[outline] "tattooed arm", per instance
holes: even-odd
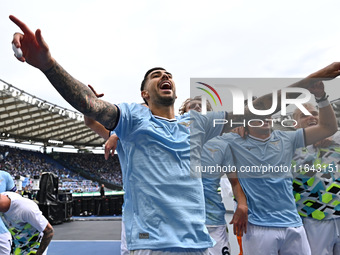
[[[42,71],[59,93],[63,96],[66,101],[79,111],[88,116],[96,120],[109,129],[113,128],[117,120],[117,107],[114,105],[97,98],[89,88],[74,78],[63,69],[52,57],[48,46],[44,40],[39,29],[34,33],[28,28],[26,24],[13,16],[9,17],[23,32],[23,34],[19,33],[14,34],[12,42],[17,48],[22,48],[23,56],[17,59],[23,62],[26,62]]]
[[[56,62],[49,70],[44,72],[44,73],[51,83],[62,96],[68,102],[75,108],[84,114],[103,124],[103,125],[109,129],[111,129],[114,127],[117,120],[117,110],[116,106],[112,104],[102,100],[98,99],[88,87],[80,82],[74,78],[69,74]]]
[[[38,255],[43,254],[46,249],[51,241],[53,237],[54,233],[54,230],[50,223],[49,222],[43,232],[44,233],[39,247],[36,253]]]

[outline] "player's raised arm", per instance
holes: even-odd
[[[322,82],[318,82],[309,88],[310,92],[315,95],[316,101],[318,102],[319,114],[319,120],[317,125],[306,128],[305,131],[306,146],[315,143],[332,135],[338,130],[337,120],[335,114],[331,105],[328,100],[328,96],[324,90],[324,86]]]
[[[89,88],[73,77],[60,66],[51,55],[49,48],[42,36],[40,28],[34,33],[30,30],[27,25],[15,17],[11,15],[10,19],[21,29],[23,33],[15,33],[12,42],[16,48],[20,48],[22,55],[16,53],[17,58],[21,61],[29,64],[39,69],[44,73],[51,83],[67,102],[85,115],[91,117],[101,123],[110,130],[115,126],[117,119],[117,107],[110,103],[104,101],[97,98]]]
[[[335,62],[311,74],[305,78],[287,87],[294,88],[299,88],[308,89],[316,84],[320,81],[324,81],[333,79],[340,75],[340,62]],[[270,93],[265,95],[264,95],[255,99],[252,103],[255,109],[260,110],[266,110],[272,108],[272,94]],[[245,119],[250,119],[258,117],[258,116],[254,114],[249,111],[248,107],[245,107],[245,115],[235,115],[231,112],[228,112],[228,119],[231,119],[236,122]],[[277,107],[274,112],[275,113],[281,110],[281,89],[278,92],[278,100]],[[296,98],[302,93],[287,93],[286,97],[290,99],[292,98]],[[224,131],[228,131],[232,128],[227,125],[226,126]]]

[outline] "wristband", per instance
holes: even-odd
[[[326,107],[326,106],[330,105],[330,103],[328,99],[328,95],[327,97],[324,97],[326,98],[318,101],[320,102],[317,102],[319,109],[322,108]]]
[[[321,97],[315,97],[315,101],[318,103],[323,101],[328,100],[328,96],[325,92],[324,95]]]

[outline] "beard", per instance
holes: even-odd
[[[156,100],[154,101],[156,101],[158,105],[166,106],[170,106],[174,104],[176,99],[176,95],[174,93],[173,96],[163,96],[157,95]]]

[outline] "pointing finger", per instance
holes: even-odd
[[[9,17],[11,21],[13,21],[23,32],[28,34],[28,33],[32,34],[32,32],[25,23],[24,23],[20,20],[14,16],[12,15],[9,16]]]

